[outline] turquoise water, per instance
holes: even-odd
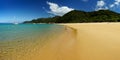
[[[76,39],[76,31],[75,31],[68,27],[64,26],[62,26],[54,24],[17,24],[19,25],[11,24],[0,24],[0,60],[60,60],[62,59],[67,60],[69,59],[65,59],[75,55],[77,54],[73,52],[74,50],[73,51],[74,47],[76,51],[76,41],[75,43]]]
[[[42,37],[40,38],[45,37],[47,37],[53,35],[57,33],[59,33],[59,32],[64,30],[64,27],[62,26],[60,26],[52,24],[20,24],[16,25],[12,24],[0,24],[0,41],[6,41],[10,40],[8,41],[13,40],[36,40],[39,36],[39,38]]]
[[[61,35],[59,34],[64,34],[63,32],[65,31],[65,27],[63,26],[61,26],[53,24],[20,24],[16,25],[12,24],[0,24],[0,60],[14,60],[18,59],[23,56],[25,55],[29,55],[30,52],[36,51],[42,48],[43,47],[49,42],[53,40],[57,40],[57,38]]]

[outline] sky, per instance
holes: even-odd
[[[73,10],[77,10],[88,11],[86,12],[91,11],[106,10],[108,9],[116,12],[120,13],[120,0],[0,0],[0,23],[9,23],[18,22],[29,21],[33,19],[42,18],[57,16],[62,16],[67,13]]]

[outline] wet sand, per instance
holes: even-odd
[[[66,31],[63,32],[63,36],[62,34],[61,37],[58,38],[53,41],[52,41],[47,44],[41,49],[40,54],[36,55],[37,56],[41,56],[35,59],[39,60],[37,59],[44,60],[77,60],[77,47],[76,43],[77,45],[76,38],[76,32],[70,28],[66,27],[65,28]],[[32,59],[34,60],[34,58]]]
[[[63,25],[76,29],[77,31],[77,51],[78,55],[77,60],[120,60],[120,23],[77,23],[75,24],[61,24],[59,25]],[[74,60],[76,60],[75,58]]]

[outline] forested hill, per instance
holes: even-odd
[[[120,22],[120,14],[109,10],[102,10],[90,12],[81,11],[77,10],[74,10],[70,12],[62,16],[63,17],[58,16],[47,18],[41,18],[35,19],[31,21],[26,21],[23,23],[77,23],[92,22]]]

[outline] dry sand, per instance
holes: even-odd
[[[62,25],[68,26],[77,30],[77,49],[78,55],[77,60],[120,60],[120,23],[80,23],[76,24],[59,24]]]

